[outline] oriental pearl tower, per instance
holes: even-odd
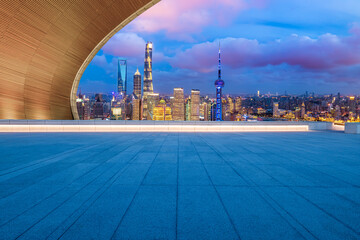
[[[215,82],[216,92],[216,109],[215,120],[218,121],[223,121],[222,116],[222,88],[223,88],[225,83],[224,82],[221,78],[221,55],[220,42],[219,44],[219,54],[218,73],[218,78]]]

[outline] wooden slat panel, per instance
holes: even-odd
[[[77,72],[82,70],[94,55],[94,49],[98,50],[106,41],[106,36],[115,29],[119,30],[119,25],[136,12],[141,11],[148,4],[159,0],[31,0],[5,0],[0,2],[0,119],[72,119],[70,103],[70,97],[73,85],[78,83]]]

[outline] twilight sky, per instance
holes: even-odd
[[[205,0],[163,0],[128,25],[114,36],[98,53],[86,69],[79,86],[83,92],[110,92],[116,90],[117,68],[117,57],[124,57],[128,59],[128,90],[132,91],[132,81],[137,65],[143,76],[145,41],[152,41],[154,45],[153,54],[153,76],[154,92],[173,94],[173,87],[183,87],[187,94],[193,88],[199,88],[202,94],[215,93],[214,82],[216,78],[218,43],[221,42],[223,71],[222,76],[225,83],[224,94],[238,94],[255,93],[258,89],[263,93],[285,93],[301,94],[307,91],[323,94],[328,93],[360,94],[360,0]]]

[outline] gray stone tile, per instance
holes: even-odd
[[[252,188],[244,187],[225,187],[219,186],[218,190],[223,201],[240,235],[241,239],[264,239],[268,240],[273,239],[275,240],[280,239],[303,239],[304,237],[285,219],[264,199],[254,190]]]
[[[136,196],[125,215],[119,227],[114,235],[115,239],[176,239],[176,186],[142,186]]]
[[[178,207],[178,235],[178,239],[238,239],[238,237],[231,222],[226,213],[213,187],[211,186],[179,186]]]

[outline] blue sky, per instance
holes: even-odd
[[[145,41],[152,41],[154,45],[153,62],[153,77],[154,91],[164,94],[172,94],[174,87],[183,87],[187,94],[193,88],[199,88],[203,94],[212,94],[214,90],[214,82],[217,76],[217,51],[219,40],[222,46],[223,76],[225,83],[224,94],[241,94],[254,93],[258,90],[264,93],[271,92],[300,94],[306,91],[324,94],[329,93],[360,94],[360,1],[355,0],[208,0],[163,0],[136,19],[114,36],[99,52],[85,71],[79,86],[83,92],[110,92],[116,90],[117,58],[124,57],[128,59],[128,89],[132,91],[132,77],[137,67],[143,74]]]

